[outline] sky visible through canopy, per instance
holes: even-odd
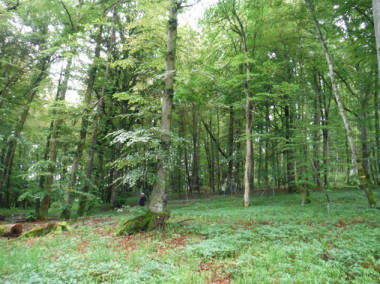
[[[183,11],[179,16],[179,26],[186,25],[190,25],[194,29],[198,30],[197,26],[199,21],[203,16],[207,8],[208,8],[217,3],[218,0],[200,0],[198,3],[198,0],[189,0],[187,4],[191,6],[184,9]],[[79,82],[72,82],[72,89],[67,92],[66,101],[77,105],[80,101],[80,97],[77,91],[81,88]],[[56,67],[56,69],[59,70],[63,67],[61,65]]]

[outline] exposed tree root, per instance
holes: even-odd
[[[166,213],[155,213],[147,210],[147,212],[134,218],[126,220],[122,225],[120,229],[116,234],[116,236],[125,236],[133,234],[144,231],[149,232],[153,230],[158,230],[163,229],[166,225],[166,220],[171,216]]]

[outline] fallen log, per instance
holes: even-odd
[[[59,234],[63,232],[64,231],[71,231],[72,229],[68,226],[66,222],[57,223],[53,222],[55,223],[49,223],[46,225],[34,228],[20,236],[20,238],[26,238],[41,237],[52,234]]]
[[[23,228],[22,229],[22,224],[11,224],[7,225],[4,225],[0,226],[0,237],[14,238],[18,237],[22,234]]]
[[[158,230],[163,229],[166,225],[166,220],[171,216],[166,213],[157,213],[148,211],[143,214],[133,218],[127,220],[123,222],[121,228],[116,234],[116,236],[126,236],[140,232],[144,231],[145,232],[149,232],[153,230]]]

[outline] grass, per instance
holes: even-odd
[[[138,214],[139,208],[130,208],[122,212],[112,211],[102,212],[94,216],[68,222],[74,231],[38,239],[8,241],[0,239],[0,283],[98,283],[102,282],[119,283],[330,283],[378,283],[380,278],[380,210],[368,209],[363,191],[330,191],[331,211],[327,213],[323,193],[312,193],[312,204],[301,207],[301,195],[281,195],[266,197],[252,197],[252,207],[242,208],[242,197],[221,196],[200,200],[192,200],[188,206],[185,201],[169,201],[171,216],[168,227],[162,232],[143,233],[126,237],[113,237],[123,219]],[[375,194],[380,199],[378,189]]]

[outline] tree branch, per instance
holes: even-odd
[[[201,0],[198,0],[198,1],[192,4],[184,5],[179,5],[178,9],[179,8],[180,9],[184,8],[191,7],[199,3]]]
[[[71,26],[74,32],[76,32],[76,30],[73,24],[71,15],[67,8],[62,0],[60,1],[67,14],[68,15]]]
[[[208,128],[207,124],[205,123],[203,119],[201,119],[202,122],[205,128],[209,134],[211,138],[214,142],[218,148],[219,151],[222,155],[224,157],[227,159],[229,158],[227,156],[220,147],[219,143],[218,142]]]
[[[367,19],[372,25],[373,27],[374,25],[374,23],[372,19],[363,11],[357,7],[353,8],[356,10],[366,18],[367,18]]]
[[[111,5],[107,8],[105,10],[103,14],[103,16],[107,14],[108,12],[112,10],[119,5],[124,3],[126,2],[130,2],[130,0],[118,0],[118,1]]]

